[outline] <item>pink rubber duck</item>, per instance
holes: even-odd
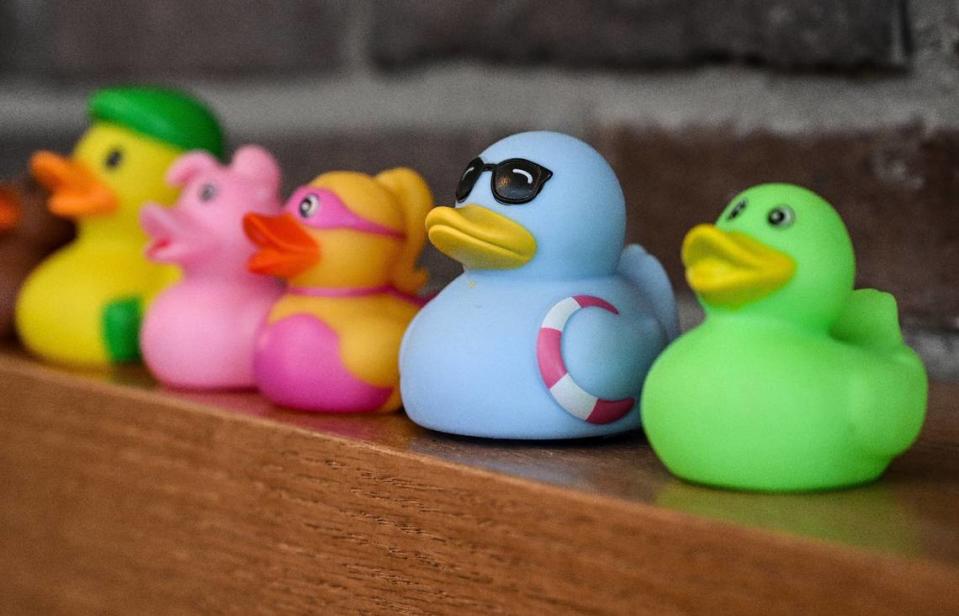
[[[171,387],[194,389],[237,389],[254,387],[253,362],[256,332],[282,290],[278,281],[248,272],[246,265],[255,248],[243,234],[243,217],[250,213],[269,215],[280,212],[279,187],[281,174],[276,160],[264,149],[252,145],[239,148],[229,166],[223,166],[207,152],[191,152],[178,159],[169,169],[166,180],[172,185],[185,187],[173,209],[150,203],[141,211],[141,224],[152,240],[146,254],[153,261],[178,265],[183,271],[182,280],[159,295],[149,307],[141,334],[141,350],[148,368],[158,380]]]

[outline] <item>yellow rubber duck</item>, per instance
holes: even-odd
[[[415,265],[426,238],[424,220],[434,201],[425,180],[412,169],[397,168],[372,176],[355,172],[328,172],[293,193],[280,216],[246,215],[244,230],[259,249],[247,265],[252,272],[280,277],[287,281],[286,293],[275,303],[259,333],[253,371],[261,393],[276,404],[308,411],[352,413],[357,412],[390,412],[400,409],[398,357],[402,335],[424,301],[418,294],[428,278],[426,272]]]
[[[76,220],[78,238],[37,266],[25,282],[17,300],[16,325],[21,341],[36,355],[55,362],[81,366],[102,366],[139,359],[138,331],[145,301],[173,279],[168,269],[149,262],[143,254],[147,239],[139,224],[139,210],[145,202],[173,203],[178,191],[166,185],[164,177],[170,164],[187,150],[202,149],[219,156],[223,148],[221,129],[211,112],[198,101],[178,91],[143,87],[125,87],[100,90],[91,97],[89,109],[93,124],[79,140],[70,159],[45,151],[33,155],[30,164],[33,175],[52,192],[47,205],[54,214]]]

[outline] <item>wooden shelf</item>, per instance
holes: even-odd
[[[231,613],[670,614],[772,613],[959,614],[959,385],[934,385],[928,421],[920,442],[873,485],[841,492],[784,496],[729,493],[687,485],[668,476],[641,435],[572,444],[493,443],[447,437],[418,428],[401,416],[345,417],[300,414],[275,409],[252,394],[194,394],[161,390],[139,368],[86,376],[41,365],[7,347],[0,358],[0,614],[108,613],[143,614]]]

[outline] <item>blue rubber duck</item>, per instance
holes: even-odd
[[[565,439],[610,435],[640,426],[639,398],[645,376],[654,359],[678,333],[678,320],[672,288],[660,263],[639,245],[624,246],[626,217],[624,195],[612,168],[596,150],[576,138],[555,132],[525,132],[500,140],[467,164],[456,191],[456,206],[434,208],[425,220],[429,239],[439,250],[463,264],[465,271],[423,308],[406,331],[400,354],[401,393],[408,416],[423,427],[454,434],[507,439]]]

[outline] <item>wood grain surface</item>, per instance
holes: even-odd
[[[290,413],[273,408],[252,394],[194,394],[159,390],[139,368],[86,376],[40,365],[6,349],[0,359],[0,614],[830,614],[959,614],[959,386],[934,386],[928,422],[920,442],[872,486],[833,493],[783,496],[728,493],[688,485],[667,476],[640,434],[573,444],[494,443],[446,437],[419,429],[402,416],[342,417]]]

